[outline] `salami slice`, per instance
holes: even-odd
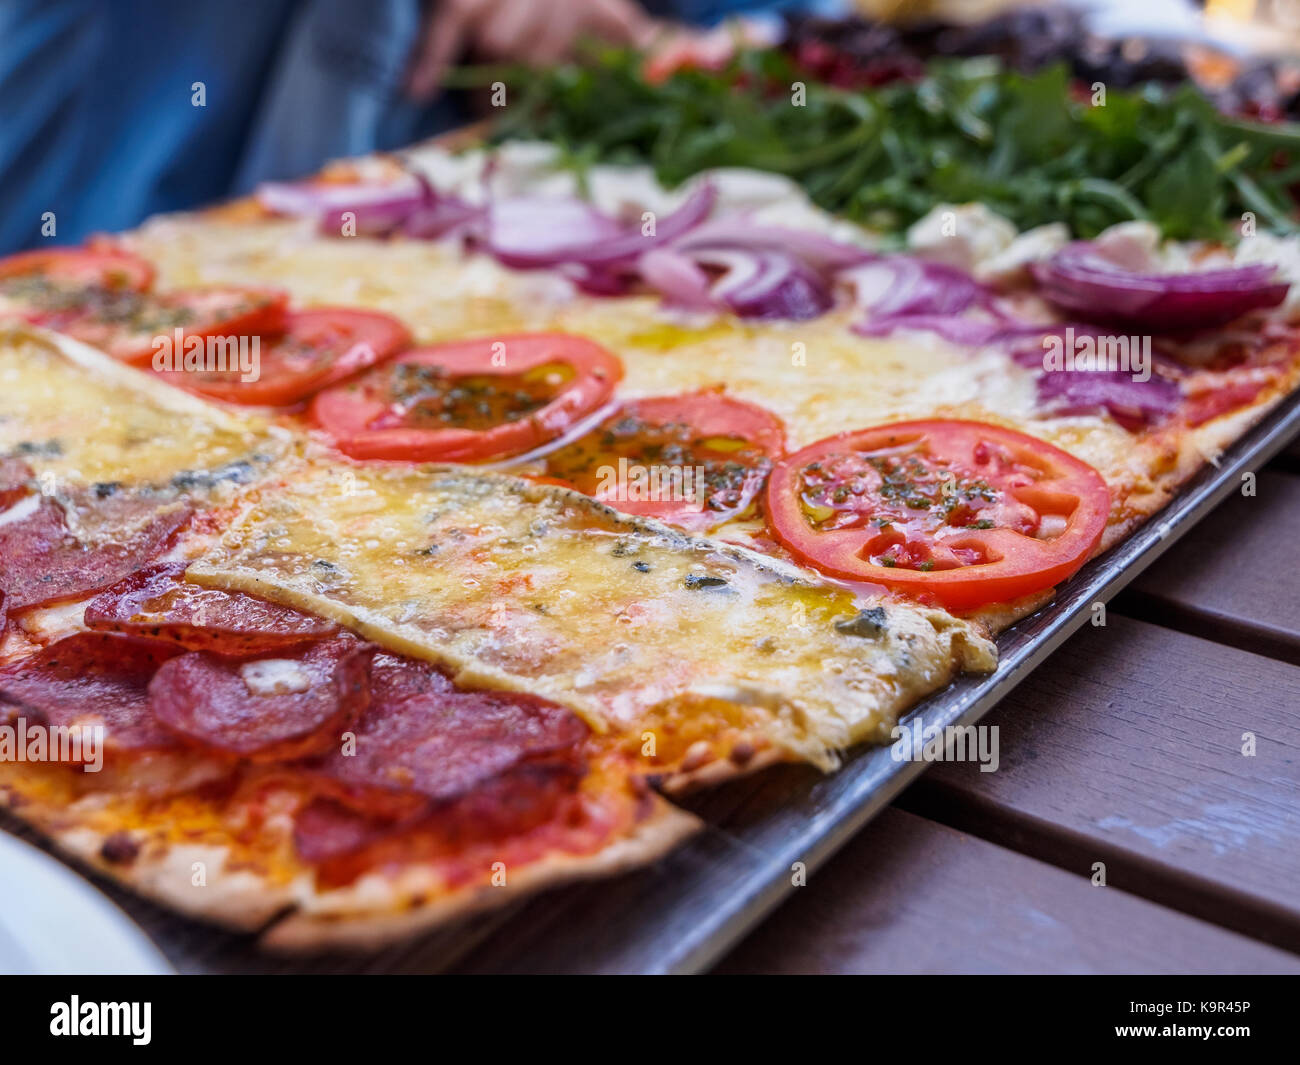
[[[574,793],[579,779],[575,767],[552,763],[548,765],[524,766],[480,784],[476,789],[449,802],[429,806],[422,814],[402,816],[361,811],[336,797],[320,796],[310,801],[296,814],[293,839],[299,857],[318,865],[318,874],[327,882],[347,883],[362,871],[384,862],[462,855],[464,848],[522,835],[547,823],[564,823],[571,816],[580,817],[581,796]]]
[[[318,798],[309,802],[296,815],[294,825],[294,846],[299,856],[308,862],[320,862],[355,852],[383,838],[395,830],[395,823],[391,820],[374,817],[352,810],[330,798]]]
[[[342,744],[342,734],[365,709],[369,696],[366,665],[372,648],[347,634],[322,642],[292,658],[261,658],[240,662],[203,652],[189,652],[167,662],[157,673],[149,687],[150,708],[159,724],[188,742],[261,762],[288,760],[308,756]]]
[[[149,710],[147,687],[160,666],[178,652],[172,646],[163,643],[101,633],[77,633],[47,646],[34,655],[0,668],[0,704],[49,726],[103,725],[106,747],[124,750],[157,750],[179,747],[177,740],[157,725]]]
[[[39,498],[31,513],[0,525],[0,588],[4,589],[10,612],[76,599],[115,584],[164,551],[193,514],[191,509],[180,504],[162,507],[141,502],[135,505],[134,523],[117,525],[121,537],[110,539],[110,529],[99,522],[94,539],[78,537],[69,529],[63,508],[50,498]]]
[[[186,649],[240,657],[287,651],[337,633],[337,624],[244,593],[205,588],[184,582],[185,562],[154,564],[124,579],[95,598],[86,608],[85,625],[92,630],[113,631],[172,641]]]
[[[577,771],[581,763],[581,745],[588,732],[586,725],[567,709],[525,693],[458,689],[445,674],[429,663],[382,652],[374,655],[370,670],[371,704],[356,731],[355,753],[334,752],[321,761],[320,768],[333,779],[354,788],[414,791],[437,803],[463,797],[492,780],[522,766]]]
[[[380,651],[370,662],[371,704],[356,730],[355,750],[339,750],[313,763],[323,779],[322,794],[305,805],[295,819],[294,839],[298,855],[321,866],[321,875],[347,881],[360,854],[377,848],[413,846],[433,854],[456,848],[462,841],[495,838],[524,831],[551,818],[576,785],[584,769],[581,747],[588,733],[586,725],[566,709],[528,694],[458,689],[440,669],[426,662]],[[409,799],[420,797],[423,805],[412,808]]]

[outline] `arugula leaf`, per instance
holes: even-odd
[[[1022,229],[1064,220],[1078,236],[1089,237],[1115,222],[1147,217],[1172,238],[1226,240],[1235,233],[1245,210],[1255,213],[1262,228],[1296,233],[1298,212],[1290,188],[1300,175],[1300,126],[1248,122],[1223,116],[1190,85],[1171,90],[1154,82],[1132,90],[1108,89],[1103,106],[1073,95],[1067,71],[1059,65],[1029,75],[1002,69],[996,59],[934,60],[919,83],[895,83],[868,90],[843,90],[806,80],[782,53],[773,50],[744,52],[723,72],[683,71],[654,86],[641,77],[641,59],[633,52],[606,49],[593,55],[588,65],[536,70],[491,68],[456,72],[458,85],[506,81],[512,103],[490,129],[491,141],[537,137],[558,143],[572,167],[594,162],[647,163],[670,188],[704,169],[729,165],[784,173],[802,185],[815,204],[894,235],[942,202],[982,201]]]

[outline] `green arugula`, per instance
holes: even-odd
[[[1172,89],[1153,83],[1132,90],[1108,89],[1102,106],[1074,96],[1064,67],[1027,75],[1005,70],[993,59],[934,61],[923,81],[854,92],[806,81],[802,107],[793,103],[793,84],[804,80],[779,51],[742,53],[725,72],[683,71],[658,86],[645,82],[635,53],[602,50],[585,64],[538,71],[520,68],[470,69],[457,72],[458,85],[505,81],[510,104],[490,128],[489,140],[544,139],[562,146],[568,165],[580,170],[594,163],[648,163],[667,187],[712,167],[751,167],[789,175],[823,208],[895,235],[939,203],[981,201],[1022,229],[1062,220],[1079,236],[1091,237],[1112,223],[1149,218],[1170,238],[1232,240],[1248,210],[1261,230],[1297,232],[1296,204],[1289,188],[1300,180],[1300,126],[1267,125],[1223,117],[1191,84]]]

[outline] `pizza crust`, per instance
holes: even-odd
[[[370,950],[424,932],[449,921],[503,906],[513,900],[544,889],[580,880],[609,876],[653,862],[703,826],[698,818],[656,797],[654,811],[627,836],[591,855],[554,855],[508,875],[506,884],[499,887],[478,885],[415,906],[410,902],[430,886],[428,875],[416,867],[396,879],[370,874],[347,890],[312,894],[264,932],[259,943],[270,950],[299,953],[331,949]]]
[[[167,838],[161,824],[109,829],[104,823],[133,824],[132,811],[114,809],[114,796],[94,792],[68,803],[57,788],[25,787],[21,767],[5,766],[0,782],[0,802],[75,862],[106,876],[143,897],[185,915],[237,931],[261,934],[261,944],[278,951],[301,952],[327,949],[370,950],[469,915],[493,909],[549,886],[614,874],[652,862],[703,826],[699,819],[656,795],[649,796],[649,810],[629,829],[593,854],[574,854],[554,851],[515,870],[506,870],[506,884],[499,887],[477,883],[448,891],[429,866],[414,862],[400,871],[372,871],[346,887],[319,888],[311,868],[288,854],[289,821],[266,826],[266,838],[279,838],[283,846],[260,862],[231,843]],[[31,770],[25,781],[33,784],[51,772],[45,767]],[[200,868],[204,883],[195,883]]]

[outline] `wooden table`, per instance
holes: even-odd
[[[1299,443],[1259,474],[1255,497],[1233,497],[1181,541],[1110,607],[1104,627],[1086,626],[983,722],[1000,728],[1000,768],[983,774],[974,763],[937,763],[892,807],[831,860],[717,967],[724,972],[1300,972],[1300,447]],[[1105,886],[1093,885],[1098,862],[1104,867]],[[1255,755],[1242,754],[1248,733],[1254,737]]]

